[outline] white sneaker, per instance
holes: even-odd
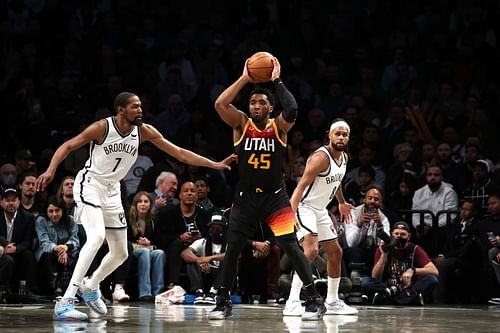
[[[301,315],[305,313],[305,308],[300,300],[290,300],[290,299],[286,301],[285,306],[283,310],[283,316],[303,316]]]
[[[88,321],[88,315],[75,309],[75,304],[77,303],[77,299],[74,297],[69,297],[67,298],[62,298],[56,301],[56,304],[54,308],[53,320],[58,321]]]
[[[130,298],[128,294],[127,295],[123,287],[115,287],[115,289],[112,295],[113,302],[124,302],[129,301]]]
[[[343,300],[339,299],[330,303],[329,300],[325,300],[326,310],[327,308],[325,315],[356,315],[358,314],[358,310],[346,304]]]
[[[86,285],[88,282],[89,278],[85,277],[80,285],[79,292],[88,307],[95,312],[100,315],[105,315],[107,312],[106,304],[104,302],[101,297],[101,293],[98,286],[95,290],[90,288]]]

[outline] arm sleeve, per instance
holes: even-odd
[[[298,112],[298,106],[294,97],[286,87],[279,77],[278,79],[274,80],[273,83],[277,95],[283,108],[282,114],[283,118],[288,122],[293,122],[296,120]]]

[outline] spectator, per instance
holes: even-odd
[[[498,248],[498,239],[500,235],[500,191],[498,190],[489,194],[488,201],[488,211],[489,215],[484,218],[478,223],[479,237],[482,253],[483,265],[484,271],[480,274],[481,296],[483,296],[481,300],[489,299],[488,302],[496,304],[499,303],[497,299],[500,295],[499,285],[496,279],[496,274],[497,266],[492,266],[493,264],[491,260],[496,251],[495,249]]]
[[[207,178],[203,176],[195,176],[193,179],[196,188],[197,196],[197,205],[208,212],[212,215],[219,214],[221,213],[221,209],[213,204],[209,197],[210,189],[209,183]]]
[[[242,296],[246,297],[248,301],[251,301],[251,295],[259,295],[262,302],[274,303],[279,301],[280,297],[280,291],[278,285],[278,281],[280,274],[280,266],[281,250],[277,243],[273,233],[267,223],[260,222],[255,233],[248,241],[242,251],[239,263],[239,270],[238,275]]]
[[[411,219],[408,213],[403,211],[408,211],[412,209],[412,205],[414,193],[417,188],[417,184],[416,180],[414,176],[408,173],[403,173],[399,179],[398,186],[394,191],[390,193],[389,198],[387,203],[387,207],[397,214],[400,220],[406,221]]]
[[[155,185],[156,187],[155,191],[151,194],[154,199],[153,209],[154,208],[158,210],[163,207],[178,204],[178,199],[174,197],[176,196],[178,182],[175,173],[167,171],[162,171],[156,179]]]
[[[345,231],[346,247],[343,249],[344,253],[344,261],[348,267],[352,263],[366,263],[368,268],[373,267],[373,258],[377,247],[380,242],[378,235],[378,229],[382,229],[386,233],[390,233],[390,224],[388,218],[380,210],[383,203],[383,194],[381,189],[375,186],[371,186],[367,190],[362,203],[351,212],[352,218],[352,222],[345,225]]]
[[[439,212],[446,211],[456,211],[458,208],[458,196],[451,184],[444,182],[441,167],[437,166],[430,166],[426,172],[426,184],[415,191],[412,202],[412,210],[430,210],[435,217]],[[444,245],[446,237],[447,214],[441,214],[438,219],[437,230],[433,230],[433,217],[429,214],[424,214],[423,226],[420,223],[420,214],[413,214],[412,221],[413,227],[416,228],[416,234],[417,242],[427,251],[435,253],[439,253]],[[432,232],[438,232],[438,244],[432,244]],[[433,245],[438,247],[433,249]]]
[[[437,147],[437,160],[438,164],[441,168],[444,181],[452,185],[456,192],[461,194],[464,188],[466,179],[466,171],[464,163],[456,163],[452,158],[452,148],[450,144],[446,142],[440,142]]]
[[[30,150],[26,149],[20,149],[22,150],[18,150],[15,154],[15,163],[17,174],[20,175],[27,171],[35,172],[37,171],[34,157]]]
[[[220,215],[212,215],[211,220],[208,224],[208,235],[195,241],[181,252],[181,257],[187,263],[186,267],[190,283],[190,290],[194,292],[196,296],[194,304],[215,304],[215,296],[217,293],[217,289],[220,285],[220,280],[221,276],[219,274],[226,246],[226,240],[225,233],[227,225],[227,217]]]
[[[474,286],[477,273],[480,269],[481,255],[477,242],[477,219],[478,211],[473,201],[469,200],[464,200],[460,209],[460,215],[453,222],[448,230],[445,244],[440,254],[434,259],[440,275],[439,280],[439,299],[438,303],[464,303],[469,304],[478,302]]]
[[[21,280],[26,281],[27,288],[32,292],[36,292],[38,287],[34,254],[32,249],[35,238],[35,222],[34,215],[20,208],[20,201],[18,192],[13,188],[5,189],[1,196],[1,205],[3,209],[3,214],[0,214],[0,244],[4,249],[4,256],[9,256],[13,258],[15,263],[15,271],[12,282],[16,283]]]
[[[158,225],[155,234],[154,243],[167,254],[168,276],[168,281],[167,290],[180,283],[181,259],[180,253],[196,240],[207,236],[207,225],[210,220],[210,214],[196,205],[197,195],[194,183],[190,181],[181,184],[178,204],[166,206],[161,208],[158,213]]]
[[[75,178],[74,176],[70,175],[64,177],[61,181],[60,185],[59,185],[56,193],[64,200],[68,211],[68,214],[74,217],[74,213],[76,206],[75,199],[74,201],[73,189]]]
[[[494,183],[489,176],[490,174],[490,165],[486,160],[480,159],[473,164],[472,171],[472,182],[466,185],[466,187],[462,194],[462,198],[475,201],[476,206],[478,209],[479,216],[481,217],[487,213],[488,207],[488,194],[492,192],[497,188],[497,184]]]
[[[47,194],[43,192],[39,193],[36,192],[35,187],[36,179],[37,177],[35,173],[31,171],[27,171],[22,174],[19,179],[19,188],[21,208],[28,212],[32,213],[35,218],[39,215],[44,213],[44,208],[45,204],[44,195]]]
[[[373,294],[373,304],[383,304],[390,303],[404,305],[412,304],[417,305],[424,305],[424,299],[430,300],[433,290],[438,284],[438,280],[439,272],[428,256],[425,250],[409,241],[411,236],[410,227],[404,222],[396,222],[392,230],[392,236],[394,239],[394,246],[387,247],[388,243],[382,243],[377,249],[375,253],[375,264],[372,270],[371,277],[362,277],[362,289],[370,298]]]
[[[139,146],[139,152],[136,160],[128,172],[123,179],[125,183],[126,188],[127,192],[131,198],[135,195],[142,177],[149,168],[153,166],[153,162],[149,156],[145,154],[145,147],[150,143],[144,143]]]
[[[64,201],[61,197],[54,195],[48,198],[46,210],[36,219],[35,226],[36,232],[38,239],[38,245],[35,251],[35,257],[38,263],[40,281],[43,281],[44,288],[40,288],[46,291],[46,295],[61,296],[69,283],[80,248],[77,225],[69,214]]]
[[[14,164],[9,163],[5,163],[0,166],[0,181],[1,191],[3,192],[5,189],[10,188],[15,188],[17,185],[18,181],[17,176],[18,176],[16,168]]]
[[[346,201],[355,206],[356,206],[362,203],[366,193],[367,189],[374,184],[375,178],[375,172],[373,168],[368,165],[358,168],[359,175],[358,176],[359,185],[352,180],[347,182],[344,186],[345,189],[343,190]]]
[[[148,193],[144,191],[140,191],[133,197],[130,209],[129,218],[129,238],[132,243],[133,249],[132,255],[136,258],[138,267],[138,281],[139,301],[150,302],[154,301],[156,295],[158,295],[164,290],[164,279],[166,256],[164,251],[157,248],[153,241],[156,224],[156,211],[153,207],[153,203],[151,198]],[[117,292],[115,287],[115,294]]]

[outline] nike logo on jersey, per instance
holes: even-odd
[[[131,134],[131,137],[135,137],[133,138],[137,137],[137,134]]]

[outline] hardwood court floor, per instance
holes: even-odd
[[[449,333],[497,332],[500,324],[500,306],[448,307],[429,306],[421,307],[369,306],[356,306],[360,312],[358,316],[325,316],[322,320],[313,322],[303,321],[298,317],[282,317],[282,305],[235,305],[233,309],[233,317],[222,321],[211,321],[206,318],[213,306],[177,305],[158,305],[131,302],[123,305],[119,304],[108,307],[108,313],[104,318],[93,319],[89,322],[57,322],[51,320],[52,304],[25,304],[0,306],[0,329],[1,333],[20,332],[36,333],[53,332],[139,332],[143,333],[184,332],[192,333],[203,332],[288,332],[292,333],[311,332],[335,333],[340,332],[362,332]],[[79,309],[88,313],[88,309],[81,305]]]

